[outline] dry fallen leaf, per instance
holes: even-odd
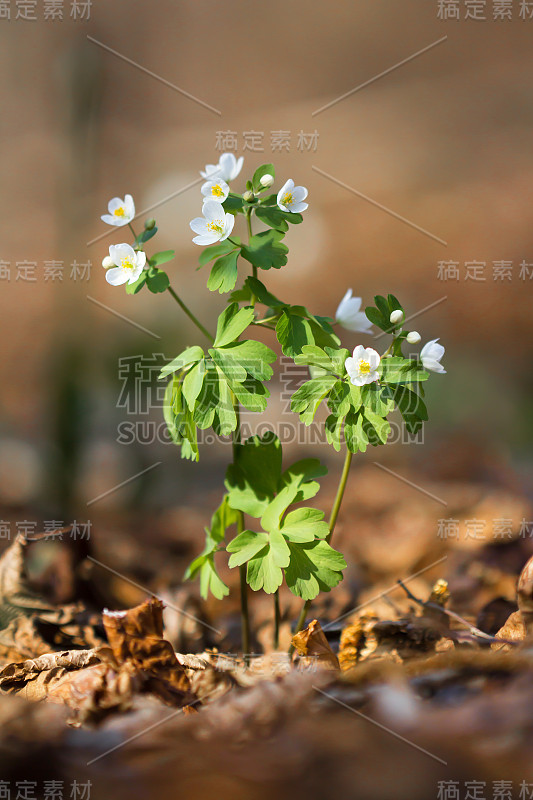
[[[304,656],[313,658],[318,666],[330,669],[340,670],[339,661],[329,644],[319,622],[315,619],[303,630],[293,636],[292,643],[300,656]]]

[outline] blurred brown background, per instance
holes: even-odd
[[[117,443],[117,428],[128,412],[117,405],[122,385],[118,372],[119,357],[160,353],[170,358],[198,337],[169,296],[143,292],[133,298],[106,284],[100,263],[109,245],[127,238],[119,231],[86,245],[109,230],[98,220],[113,195],[133,194],[139,212],[159,204],[136,222],[154,214],[160,229],[156,249],[174,248],[178,257],[168,265],[172,284],[212,328],[224,299],[205,290],[206,272],[195,272],[199,253],[187,224],[200,210],[199,184],[185,190],[206,163],[218,160],[217,132],[234,130],[245,165],[235,189],[263,162],[274,160],[280,185],[289,176],[310,189],[304,224],[289,231],[290,264],[264,276],[273,292],[331,317],[348,285],[368,303],[375,293],[395,292],[411,312],[448,297],[415,321],[424,341],[441,336],[447,376],[433,376],[427,393],[431,417],[423,446],[396,445],[355,459],[360,466],[378,458],[421,480],[492,481],[525,493],[531,461],[531,279],[520,274],[520,262],[533,263],[531,217],[533,84],[531,79],[533,20],[520,18],[516,1],[512,20],[492,20],[492,3],[487,3],[487,21],[439,20],[434,0],[366,0],[326,4],[301,0],[254,2],[93,0],[89,19],[71,19],[71,0],[64,0],[64,19],[44,19],[43,2],[37,3],[37,21],[16,19],[17,4],[11,0],[11,19],[0,19],[2,82],[1,258],[12,272],[0,282],[2,319],[0,505],[4,520],[65,520],[93,518],[101,536],[120,521],[130,531],[157,524],[175,541],[184,527],[173,511],[182,504],[201,506],[191,532],[197,538],[216,503],[228,453],[222,446],[203,450],[200,464],[182,463],[172,444]],[[445,36],[443,42],[317,115],[313,112]],[[314,166],[448,243],[436,241],[313,170]],[[158,461],[159,466],[88,509],[87,502]],[[88,295],[160,336],[157,341],[88,300]],[[220,116],[105,48],[118,53],[220,111]],[[263,152],[243,151],[244,131],[263,132]],[[271,131],[290,132],[289,151],[272,152]],[[484,281],[466,280],[465,262],[485,262]],[[439,261],[458,262],[459,279],[439,280]],[[34,283],[17,277],[17,262],[37,263]],[[316,151],[297,148],[299,132],[318,133]],[[93,263],[89,280],[72,279],[71,263]],[[63,280],[44,280],[48,261],[63,262]],[[493,280],[493,262],[512,262],[510,279]],[[276,396],[282,384],[273,380],[272,421],[282,411]],[[335,478],[341,464],[329,448],[326,457]],[[346,334],[347,347],[369,338]],[[148,418],[159,425],[162,410],[155,408]]]

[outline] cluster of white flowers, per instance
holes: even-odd
[[[346,359],[345,366],[347,372],[353,385],[360,386],[379,380],[378,368],[382,358],[375,350],[358,345],[353,352],[353,356]],[[353,297],[353,289],[349,289],[339,304],[336,313],[336,322],[349,331],[363,333],[371,333],[372,326],[365,313],[361,311],[362,299],[358,297]],[[436,339],[427,342],[421,350],[420,357],[424,369],[438,373],[444,374],[446,371],[440,362],[445,352],[445,348]],[[398,325],[403,322],[404,313],[400,310],[394,310],[390,316],[390,322],[394,325]],[[406,337],[406,341],[411,344],[416,344],[421,341],[421,335],[416,331],[410,331]]]
[[[207,164],[205,169],[199,172],[206,182],[200,187],[203,198],[202,216],[194,218],[190,223],[190,227],[196,235],[193,239],[194,243],[204,246],[223,241],[229,237],[233,229],[235,219],[233,215],[225,212],[222,204],[228,197],[230,190],[229,184],[241,173],[244,157],[237,159],[233,153],[225,153],[220,156],[218,164]],[[277,205],[281,210],[292,213],[300,213],[308,208],[308,204],[303,202],[307,196],[308,192],[304,186],[295,186],[294,181],[289,178],[277,194]],[[260,180],[261,186],[265,189],[270,187],[274,181],[274,176],[265,173]],[[252,192],[249,198],[253,198]]]
[[[109,246],[109,255],[103,259],[102,265],[106,270],[106,279],[109,284],[117,286],[127,283],[131,284],[136,282],[140,276],[146,264],[146,254],[142,251],[136,251],[127,243]],[[135,217],[135,205],[131,194],[126,194],[124,199],[117,197],[111,199],[108,204],[108,213],[101,216],[102,221],[114,227],[121,227],[129,225]]]
[[[208,164],[200,174],[206,181],[201,188],[203,199],[202,216],[192,220],[189,225],[196,235],[193,239],[194,243],[205,246],[226,240],[232,232],[235,221],[234,215],[226,212],[222,204],[228,197],[230,190],[229,183],[241,173],[244,157],[237,159],[233,153],[225,153],[220,156],[218,164]],[[137,281],[146,265],[146,254],[140,250],[135,250],[127,243],[109,246],[109,255],[103,259],[102,264],[106,269],[106,281],[115,286]],[[345,367],[353,385],[360,386],[379,380],[378,368],[382,358],[375,350],[358,345],[353,352],[353,356],[346,359]],[[363,299],[354,296],[350,287],[339,304],[336,313],[336,322],[349,331],[370,334],[372,325],[361,308]],[[305,202],[308,192],[304,186],[295,186],[293,179],[288,179],[277,194],[277,205],[281,210],[291,213],[299,213],[307,209],[309,205]],[[131,195],[126,194],[124,199],[117,197],[111,199],[108,204],[108,213],[100,216],[104,222],[115,227],[122,227],[130,224],[135,216],[135,204]],[[446,351],[437,338],[426,343],[419,354],[424,369],[438,373],[446,373],[440,361]],[[394,310],[390,316],[390,322],[400,329],[404,316],[402,310]],[[410,331],[405,340],[412,345],[422,341],[418,331]],[[273,185],[274,177],[266,173],[259,181],[265,189]]]

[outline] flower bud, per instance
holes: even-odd
[[[260,183],[263,187],[267,188],[271,186],[274,182],[274,177],[270,174],[264,174],[260,179]]]
[[[156,220],[153,218],[149,218],[151,219],[146,220],[144,224],[145,229],[148,230],[153,230],[156,225]]]
[[[394,310],[390,315],[390,321],[393,325],[394,324],[400,323],[403,319],[403,311],[398,309],[399,310]]]
[[[412,331],[407,334],[406,338],[407,342],[411,344],[415,344],[421,341],[421,335],[416,331]]]
[[[247,202],[251,202],[254,198],[254,194],[252,191],[248,190],[244,192],[243,197],[244,201]]]
[[[114,266],[114,262],[110,256],[108,255],[103,258],[102,262],[102,266],[107,269]]]

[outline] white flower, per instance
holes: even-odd
[[[295,186],[294,181],[289,178],[277,194],[277,205],[284,211],[296,213],[302,212],[308,208],[308,204],[303,202],[308,194],[308,190],[302,186]]]
[[[242,168],[244,158],[241,156],[238,160],[233,153],[225,153],[220,156],[219,163],[215,165],[211,164],[206,165],[205,171],[199,171],[202,177],[209,181],[221,179],[227,182],[235,179],[239,174]]]
[[[110,256],[108,255],[103,258],[102,263],[102,267],[103,267],[107,269],[114,266],[114,262]]]
[[[106,274],[106,278],[107,282],[114,286],[121,285],[127,283],[131,284],[136,282],[140,276],[146,263],[146,254],[142,251],[136,251],[127,243],[116,245],[111,245],[109,249],[109,256],[115,267],[108,270]]]
[[[403,317],[403,313],[402,311],[398,309],[399,310],[394,310],[390,315],[390,321],[392,324],[396,324],[402,321]]]
[[[361,298],[352,296],[352,289],[349,289],[341,301],[336,312],[336,319],[339,324],[346,329],[355,332],[366,333],[370,333],[372,324],[367,318],[365,313],[360,310],[362,302]]]
[[[429,341],[422,349],[420,355],[424,369],[439,373],[446,373],[446,371],[440,363],[440,360],[443,356],[445,352],[445,347],[438,343],[438,339]]]
[[[120,227],[128,224],[135,218],[135,207],[133,199],[131,195],[127,194],[123,200],[117,197],[110,200],[108,204],[108,209],[109,213],[101,216],[102,221],[110,225]]]
[[[350,382],[356,386],[362,386],[378,380],[379,376],[377,370],[380,363],[380,356],[373,348],[365,348],[360,344],[353,350],[353,357],[348,357],[345,362],[345,367],[350,378]]]
[[[421,341],[421,336],[418,331],[413,331],[408,333],[406,337],[406,341],[411,344],[415,344]]]
[[[233,215],[225,212],[221,203],[209,199],[205,201],[202,209],[203,217],[197,217],[190,222],[191,229],[198,235],[193,238],[193,242],[200,245],[209,245],[219,241],[224,241],[231,234],[234,224],[235,219]]]
[[[228,185],[223,179],[208,181],[201,187],[201,192],[204,197],[204,202],[209,199],[213,199],[220,203],[222,203],[228,196],[230,189]]]
[[[270,174],[264,174],[260,179],[260,185],[266,188],[271,187],[274,182],[274,176]]]

